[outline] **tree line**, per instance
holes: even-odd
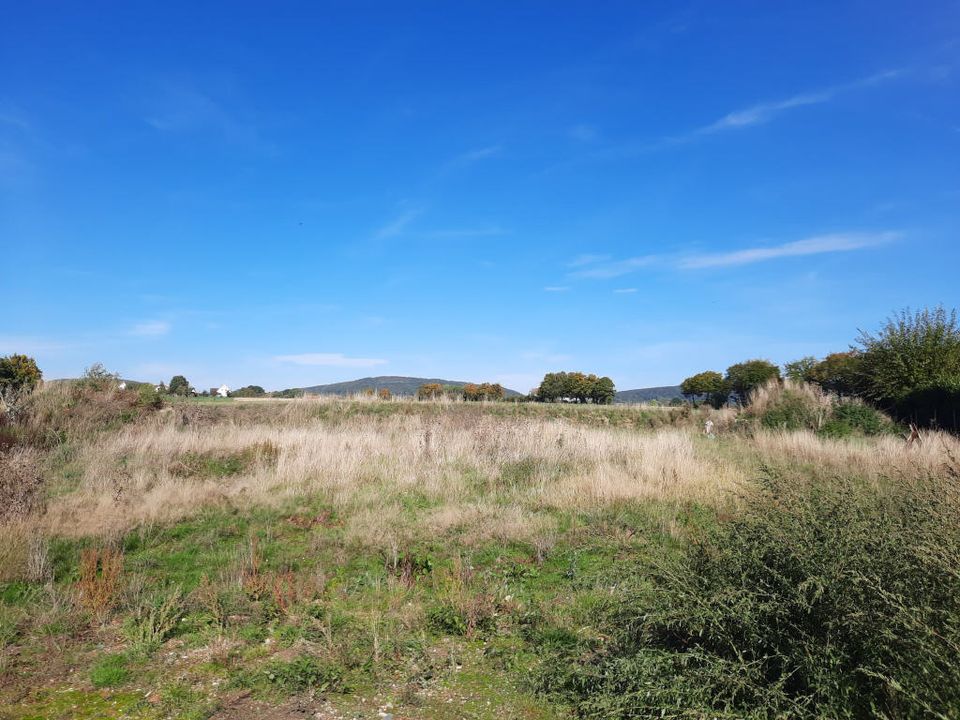
[[[915,311],[905,310],[891,315],[876,333],[861,331],[849,349],[817,358],[810,356],[786,363],[782,368],[766,359],[751,359],[729,366],[724,373],[714,370],[703,371],[683,380],[680,392],[691,402],[721,407],[731,402],[745,406],[752,392],[767,382],[785,377],[811,383],[839,396],[859,398],[903,421],[955,430],[960,429],[960,325],[956,311],[940,307]],[[530,395],[519,399],[538,402],[613,403],[616,390],[611,378],[577,372],[550,372]],[[43,376],[34,359],[26,355],[14,354],[0,358],[0,409],[6,416],[15,415],[23,397],[39,383]],[[505,399],[504,387],[493,382],[452,387],[426,383],[417,390],[419,400],[453,395],[472,401],[495,401]],[[235,397],[297,397],[303,391],[292,389],[268,393],[260,386],[250,385],[229,393]],[[197,394],[183,375],[175,375],[168,385],[161,384],[157,389],[162,394],[185,396]],[[111,382],[120,380],[97,363],[87,371],[82,382]],[[216,395],[216,388],[198,394]]]
[[[608,404],[612,403],[616,392],[614,382],[608,377],[599,377],[594,374],[585,374],[581,372],[552,372],[545,375],[539,387],[531,393],[531,399],[541,402],[554,402],[561,401],[581,403]]]
[[[953,430],[960,430],[960,325],[956,311],[939,307],[917,311],[904,310],[891,315],[876,333],[861,331],[848,350],[829,354],[820,359],[810,356],[786,363],[782,368],[767,360],[753,359],[730,366],[724,375],[716,371],[705,371],[687,378],[681,383],[681,392],[689,401],[721,407],[731,401],[744,406],[752,392],[770,380],[784,377],[813,384],[841,397],[857,397],[886,412],[901,421]]]

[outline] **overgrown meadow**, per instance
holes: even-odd
[[[960,717],[960,441],[932,431],[908,446],[894,422],[855,401],[842,402],[808,385],[789,382],[764,388],[746,410],[362,399],[159,403],[134,391],[61,383],[36,391],[18,424],[2,428],[0,482],[0,718],[477,718]]]

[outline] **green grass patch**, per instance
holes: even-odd
[[[104,688],[122,685],[130,676],[130,672],[127,666],[127,657],[123,654],[117,653],[103,656],[91,667],[89,676],[94,688]]]

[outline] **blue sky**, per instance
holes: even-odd
[[[873,329],[894,309],[960,301],[960,5],[956,2],[535,2],[3,3],[0,31],[0,248],[3,294],[0,351],[34,354],[48,377],[74,376],[97,360],[127,377],[158,381],[183,372],[197,387],[256,383],[272,389],[389,373],[496,382],[526,392],[547,371],[566,369],[609,374],[621,389],[674,383],[693,373],[759,355],[778,362],[845,349],[860,328]]]

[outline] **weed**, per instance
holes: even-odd
[[[123,570],[123,553],[108,547],[101,548],[87,548],[82,551],[80,559],[80,575],[76,585],[80,602],[87,611],[102,623],[115,604],[120,587],[120,582]]]
[[[126,666],[126,656],[122,654],[111,654],[104,656],[93,665],[90,671],[90,680],[95,688],[115,687],[124,683],[128,678],[130,674]]]
[[[140,597],[124,626],[124,634],[138,652],[148,653],[160,646],[173,632],[182,615],[184,607],[182,589],[178,586],[173,586],[153,595],[145,595]]]
[[[324,663],[312,656],[302,655],[290,661],[276,660],[269,662],[262,671],[267,680],[272,684],[287,693],[295,693],[310,690],[322,692],[334,689],[340,684],[343,678],[342,670],[332,665]]]

